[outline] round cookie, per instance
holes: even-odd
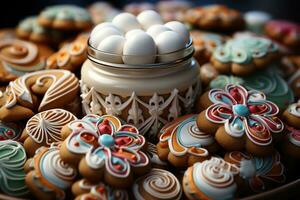
[[[80,68],[83,62],[86,60],[87,56],[87,42],[89,35],[87,34],[80,34],[75,40],[62,46],[63,47],[59,49],[59,51],[51,55],[47,60],[47,64],[46,68],[49,69],[65,69],[73,72]]]
[[[24,19],[19,23],[16,29],[16,33],[18,37],[25,40],[29,40],[33,42],[40,43],[51,44],[55,43],[60,40],[61,40],[62,36],[60,32],[52,29],[48,29],[43,27],[38,24],[36,16],[32,16]]]
[[[211,61],[214,67],[221,73],[231,73],[234,75],[242,76],[246,76],[254,72],[258,69],[263,69],[269,64],[273,62],[278,56],[278,46],[274,44],[271,40],[265,38],[250,36],[243,37],[239,37],[229,40],[223,45],[216,48],[211,58]]]
[[[65,163],[61,159],[59,153],[59,144],[54,143],[49,147],[41,147],[33,158],[27,161],[30,167],[30,171],[27,173],[25,181],[32,195],[33,195],[38,199],[50,200],[59,199],[65,199],[66,195],[66,189],[70,188],[77,175],[76,170]]]
[[[27,159],[25,151],[21,144],[15,141],[9,140],[0,141],[0,175],[1,173],[0,180],[0,191],[5,194],[12,196],[19,196],[17,197],[25,196],[29,194],[29,192],[25,183],[25,178],[24,165]]]
[[[275,40],[291,48],[299,48],[300,46],[300,25],[295,23],[283,20],[270,20],[265,26],[265,31],[266,35]]]
[[[262,156],[271,155],[273,152],[273,144],[275,136],[279,137],[281,132],[284,130],[284,126],[280,119],[277,116],[279,109],[274,103],[267,101],[264,93],[254,90],[247,91],[243,86],[239,85],[227,84],[224,89],[211,89],[209,92],[206,104],[208,108],[200,113],[197,119],[197,125],[199,130],[215,136],[217,143],[221,145],[225,150],[230,151],[241,150],[245,148],[247,152],[251,153],[258,156]]]
[[[62,129],[62,135],[69,135],[63,143],[60,152],[61,157],[65,162],[79,167],[79,171],[82,176],[91,182],[95,183],[102,180],[112,186],[120,188],[128,187],[133,180],[133,175],[140,175],[146,173],[150,166],[149,158],[147,156],[142,150],[146,142],[144,137],[138,133],[138,129],[130,125],[122,125],[119,119],[113,116],[108,115],[100,116],[88,114],[82,119],[71,122]]]
[[[65,110],[61,109],[53,109],[41,112],[35,115],[28,120],[25,128],[23,132],[23,138],[27,137],[24,143],[24,147],[28,156],[30,157],[34,156],[36,150],[42,146],[46,146],[48,147],[54,142],[59,142],[63,140],[60,134],[62,127],[66,125],[70,122],[77,119],[73,114]]]
[[[19,141],[21,137],[22,133],[23,127],[17,123],[11,123],[0,121],[0,141],[9,140]]]
[[[0,83],[6,83],[10,81],[14,80],[18,77],[23,75],[26,73],[41,70],[45,68],[46,64],[46,59],[54,52],[49,48],[42,45],[37,45],[31,42],[22,40],[7,38],[9,39],[4,39],[0,40]]]
[[[243,17],[237,10],[231,9],[223,5],[208,5],[210,6],[206,6],[193,8],[187,11],[184,18],[186,22],[205,30],[212,30],[216,31],[229,32],[242,29],[243,28],[245,23]]]
[[[50,6],[44,9],[39,15],[37,20],[38,20],[39,25],[49,28],[69,31],[74,30],[85,30],[91,28],[92,24],[91,18],[89,13],[88,12],[88,11],[83,8],[73,5],[53,5],[55,6]]]
[[[227,162],[220,158],[212,157],[212,158],[201,163],[199,161],[185,171],[182,184],[183,188],[185,194],[189,200],[208,199],[220,200],[225,199],[234,199],[237,191],[237,185],[235,181],[235,177],[239,171],[238,167]]]
[[[26,74],[11,82],[7,88],[5,93],[0,97],[0,120],[7,121],[16,121],[26,119],[32,117],[37,110],[39,112],[55,108],[63,108],[76,101],[79,90],[79,82],[73,73],[65,70],[44,70]]]
[[[129,200],[129,196],[127,191],[125,190],[113,188],[111,186],[107,185],[104,183],[101,182],[96,185],[97,186],[92,187],[89,193],[83,194],[75,198],[75,200]]]
[[[157,145],[157,153],[161,160],[168,160],[173,166],[178,167],[185,167],[193,165],[196,162],[201,162],[205,160],[210,158],[209,152],[216,152],[217,147],[213,136],[199,130],[196,124],[197,115],[187,115],[180,117],[171,122],[166,124],[161,130],[159,138],[159,142]]]
[[[166,170],[154,168],[152,168],[150,172],[139,178],[134,181],[132,188],[132,192],[135,200],[156,200],[160,199],[167,200],[180,200],[182,195],[182,191],[181,184],[175,176],[170,172]]]
[[[83,194],[89,193],[93,187],[97,185],[97,184],[92,183],[85,179],[83,179],[76,181],[72,186],[72,194],[76,197]]]
[[[167,162],[162,160],[159,158],[157,150],[156,145],[153,144],[149,142],[147,142],[147,147],[145,151],[145,152],[149,158],[150,161],[153,168],[159,168],[166,169],[168,167],[168,163]]]

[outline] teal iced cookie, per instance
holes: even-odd
[[[279,74],[275,66],[262,71],[258,71],[258,72],[252,75],[245,77],[230,76],[224,75],[219,75],[217,78],[210,82],[210,88],[224,88],[226,84],[230,83],[237,84],[241,84],[245,86],[249,90],[251,89],[258,90],[266,94],[267,99],[273,102],[282,110],[286,108],[290,103],[294,102],[294,95],[292,91],[289,87],[287,83]]]

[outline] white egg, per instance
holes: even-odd
[[[126,39],[128,39],[128,38],[133,36],[134,35],[138,33],[142,33],[140,32],[144,33],[144,31],[140,29],[133,29],[129,31],[128,31],[125,36]]]
[[[120,30],[114,25],[110,22],[103,22],[105,23],[101,23],[95,26],[91,32],[90,36],[91,35],[92,36],[98,32],[102,29],[106,27],[111,27],[116,29],[120,31],[121,33],[121,30]]]
[[[171,29],[169,29],[169,28],[165,26],[160,24],[155,24],[157,25],[152,25],[152,26],[148,28],[147,33],[155,40],[157,36],[161,33],[165,31],[171,31]]]
[[[167,23],[166,22],[165,26],[176,32],[181,35],[182,35],[183,39],[184,37],[184,41],[187,45],[188,44],[190,39],[190,35],[188,30],[186,26],[184,24],[177,21],[172,21]]]
[[[142,33],[137,33],[133,36],[135,37],[130,37],[125,41],[123,51],[123,62],[126,64],[135,64],[133,65],[142,64],[148,64],[153,63],[155,62],[156,54],[156,46],[154,41],[151,36],[144,32]]]
[[[100,52],[97,53],[97,57],[102,60],[107,62],[118,63],[123,63],[122,58],[123,51],[123,47],[125,42],[125,38],[123,36],[117,35],[111,35],[113,36],[109,36],[106,38],[99,44],[97,48],[98,50],[102,51],[100,54]],[[103,52],[105,52],[106,53],[101,53]]]
[[[138,23],[139,22],[141,24],[144,29],[145,30],[146,30],[151,26],[155,24],[163,24],[163,21],[160,15],[156,12],[152,10],[147,10],[142,12],[137,16]]]
[[[135,16],[129,13],[122,13],[113,18],[112,24],[113,22],[113,24],[124,32],[126,33],[127,32],[133,29],[140,29],[141,27],[141,26]]]
[[[183,51],[175,52],[181,49],[184,49],[185,45],[185,44],[184,40],[182,36],[176,32],[172,31],[166,31],[157,36],[155,41],[156,43],[158,54],[160,54],[159,59],[160,62],[167,62],[174,61],[183,57]],[[168,54],[166,55],[160,55],[162,54]]]
[[[97,48],[98,46],[101,42],[102,41],[107,37],[113,35],[122,35],[122,33],[118,30],[112,27],[105,27],[101,29],[102,30],[97,32],[93,35],[91,35],[90,39],[90,43],[92,47]]]

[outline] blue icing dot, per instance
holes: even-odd
[[[111,135],[107,134],[104,134],[100,136],[100,142],[103,146],[110,147],[114,145],[115,144],[114,139]]]
[[[251,113],[250,112],[247,106],[240,104],[236,104],[238,105],[234,105],[233,108],[234,113],[240,116],[246,117],[247,116]]]

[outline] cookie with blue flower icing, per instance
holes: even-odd
[[[274,44],[271,40],[265,38],[250,36],[245,37],[240,37],[229,40],[223,45],[216,48],[212,56],[211,61],[214,67],[221,73],[229,73],[240,76],[246,76],[256,71],[254,70],[265,68],[269,64],[273,62],[277,58],[278,54],[278,46]]]
[[[39,14],[38,18],[38,22],[41,26],[54,29],[65,30],[84,30],[89,29],[92,25],[92,23],[90,15],[86,9],[73,5],[56,5],[54,6],[50,6],[46,8]]]

